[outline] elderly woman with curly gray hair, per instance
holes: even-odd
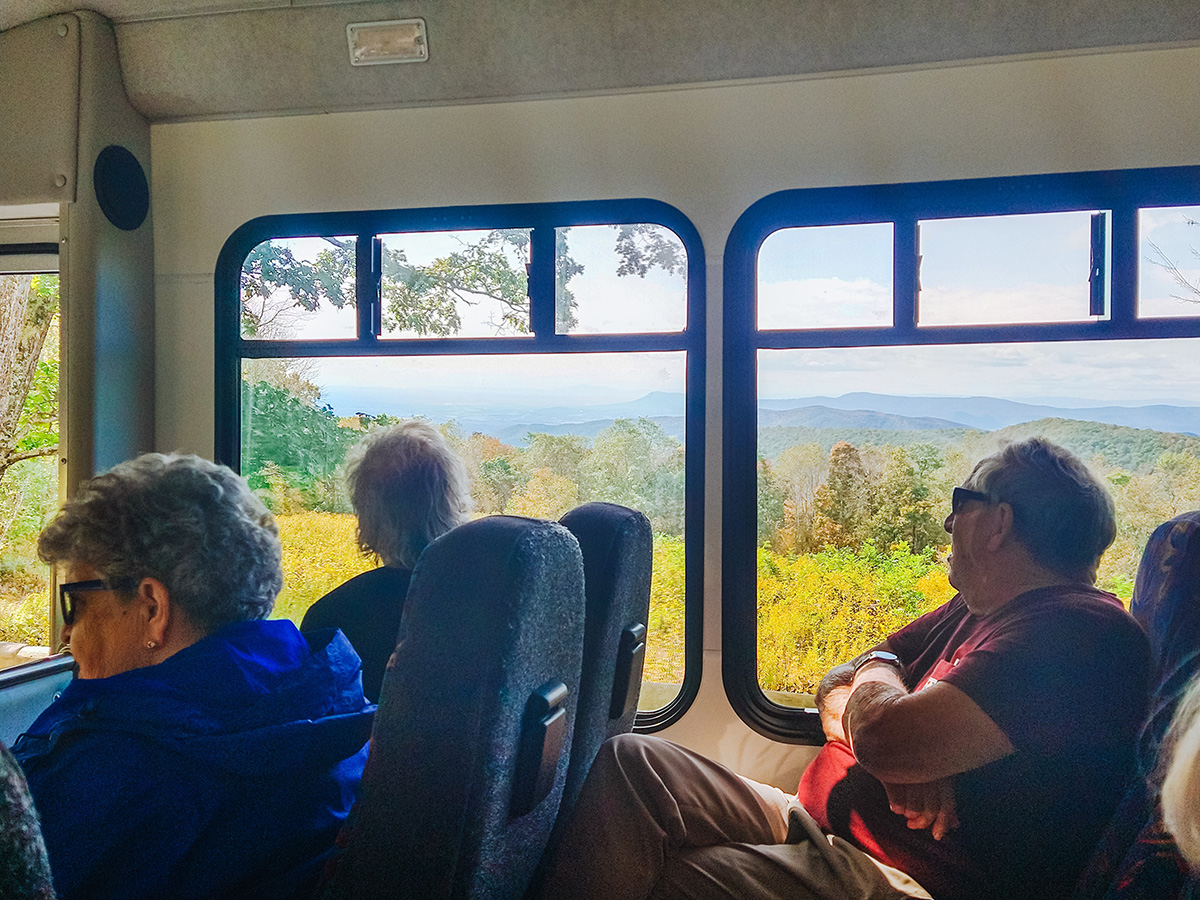
[[[362,694],[359,659],[343,635],[329,630],[304,636],[287,620],[266,621],[282,583],[279,536],[272,516],[236,474],[199,457],[147,454],[88,481],[41,533],[39,556],[60,568],[63,636],[78,663],[78,677],[13,746],[39,812],[56,889],[61,898],[295,897],[313,884],[351,805],[365,760],[373,710]]]

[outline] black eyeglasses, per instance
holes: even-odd
[[[77,601],[75,594],[104,590],[129,590],[136,586],[137,581],[133,579],[117,579],[110,581],[96,579],[65,583],[59,586],[60,605],[62,613],[62,624],[67,627],[74,624],[77,611]]]
[[[964,504],[970,501],[978,501],[990,504],[994,502],[993,498],[989,494],[962,487],[954,487],[952,494],[951,515],[957,515]]]

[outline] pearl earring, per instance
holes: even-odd
[[[157,648],[157,642],[152,640],[148,640],[145,645],[146,649],[151,651]]]

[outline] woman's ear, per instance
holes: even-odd
[[[141,606],[145,618],[148,641],[152,641],[161,648],[166,642],[167,632],[173,612],[169,591],[160,580],[150,577],[144,577],[137,588],[137,600]]]

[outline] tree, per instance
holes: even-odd
[[[934,477],[945,465],[939,448],[926,444],[918,444],[910,447],[888,447],[884,472],[877,491],[877,508],[868,525],[868,537],[882,553],[904,543],[914,553],[921,553],[928,547],[945,543],[944,517],[941,498],[943,492],[935,490]]]
[[[770,545],[780,540],[779,536],[784,528],[785,508],[785,493],[776,470],[766,458],[760,456],[757,466],[757,537],[759,546]]]
[[[846,441],[840,441],[831,448],[827,478],[814,495],[814,533],[819,546],[856,547],[862,542],[864,527],[872,512],[871,485],[858,448]]]
[[[656,422],[644,417],[637,419],[617,419],[597,436],[590,454],[579,468],[586,499],[602,500],[628,506],[643,512],[649,517],[655,530],[661,533],[678,535],[683,533],[684,517],[684,449],[680,442],[666,433]]]
[[[473,306],[487,298],[498,304],[498,312],[491,322],[498,334],[530,332],[526,261],[530,252],[528,229],[494,229],[475,242],[462,241],[461,249],[422,265],[411,264],[403,250],[384,244],[382,263],[383,326],[386,332],[407,331],[420,335],[449,336],[461,330],[460,305]],[[316,311],[324,304],[340,309],[355,304],[355,240],[325,236],[326,246],[311,261],[300,258],[283,242],[267,241],[255,247],[247,257],[241,274],[241,320],[244,333],[264,338],[283,336],[294,320],[296,310]],[[686,270],[686,259],[680,244],[670,239],[662,226],[646,224],[615,225],[619,275],[644,277],[655,266],[676,274]],[[585,268],[570,256],[568,241],[569,228],[557,229],[555,269],[557,327],[566,331],[575,325],[576,300],[568,285]]]
[[[23,460],[54,454],[58,451],[57,423],[58,411],[58,365],[57,342],[45,353],[47,339],[58,312],[58,275],[0,276],[0,481],[14,464]]]
[[[362,435],[358,429],[341,427],[338,418],[327,408],[319,407],[290,395],[285,391],[262,382],[253,385],[242,382],[242,431],[245,450],[241,469],[252,487],[268,491],[272,497],[288,497],[287,506],[296,506],[296,496],[287,492],[287,488],[309,496],[309,506],[341,506],[332,485],[332,478],[343,460],[348,447]]]
[[[1200,303],[1200,282],[1193,282],[1181,270],[1178,265],[1155,241],[1149,241],[1150,246],[1154,252],[1154,256],[1147,259],[1150,263],[1164,269],[1175,283],[1184,293],[1180,294],[1172,294],[1172,298],[1191,303]],[[1200,262],[1200,250],[1194,247],[1189,247],[1190,254]],[[1185,217],[1185,223],[1189,226],[1198,226],[1200,222],[1189,217]]]
[[[526,480],[517,466],[507,456],[497,456],[483,461],[479,468],[479,481],[488,487],[496,500],[496,512],[503,512],[507,510],[510,499],[514,493],[523,488]]]
[[[539,468],[533,472],[523,491],[513,497],[505,510],[510,514],[529,516],[548,519],[557,519],[580,503],[578,487],[572,480],[556,473],[549,468]]]
[[[777,539],[777,549],[803,552],[815,549],[814,519],[816,494],[829,470],[829,460],[818,443],[807,443],[792,446],[781,453],[775,463],[776,476],[783,493],[783,524]]]
[[[523,455],[523,463],[528,470],[533,471],[543,468],[548,468],[556,474],[576,483],[580,481],[580,465],[590,452],[584,438],[578,435],[554,435],[543,433],[530,433],[526,435],[527,447]]]

